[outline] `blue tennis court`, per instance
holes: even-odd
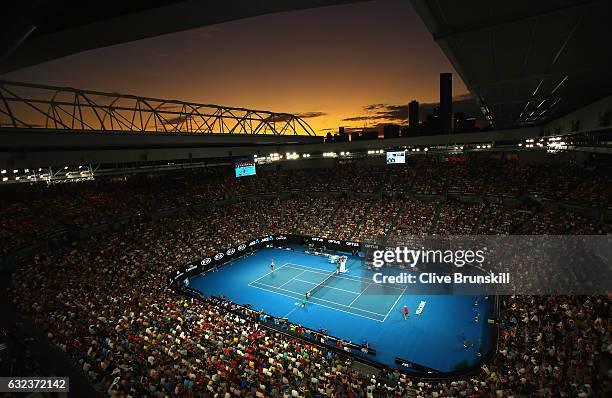
[[[298,264],[287,263],[279,268],[251,282],[249,286],[259,288],[295,299],[302,300],[307,292],[314,288],[318,288],[307,302],[317,305],[330,308],[380,322],[384,322],[406,289],[390,285],[375,284],[371,279],[355,276],[331,273]]]
[[[271,315],[281,317],[315,330],[327,329],[329,334],[360,344],[366,342],[378,352],[373,359],[393,367],[395,356],[444,372],[456,370],[461,366],[470,366],[479,362],[478,349],[481,344],[485,353],[489,346],[488,333],[490,326],[485,322],[491,303],[480,296],[478,310],[482,314],[480,322],[474,322],[475,296],[425,295],[403,285],[381,285],[372,283],[372,272],[362,266],[359,258],[350,256],[347,265],[348,271],[326,280],[336,269],[325,257],[305,253],[298,248],[291,250],[272,248],[263,248],[249,256],[235,260],[214,271],[192,278],[189,285],[207,295],[224,296],[237,303],[244,305],[249,304],[253,309],[262,310]],[[323,282],[321,286],[313,291],[307,305],[303,308],[302,303],[306,293]],[[404,320],[402,310],[405,304],[410,311],[410,319]],[[270,273],[270,263],[273,258],[276,264],[275,270]],[[467,348],[463,343],[466,338],[475,343]],[[419,315],[415,313],[418,307],[423,308]]]

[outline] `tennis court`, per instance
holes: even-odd
[[[406,289],[388,285],[376,284],[369,279],[343,274],[338,274],[298,264],[287,263],[248,284],[250,286],[299,300],[303,300],[307,292],[311,291],[311,296],[308,301],[309,305],[316,305],[330,308],[362,317],[381,322],[385,321]]]
[[[207,295],[223,296],[233,301],[281,318],[287,318],[292,322],[316,330],[326,329],[331,335],[360,344],[366,342],[378,352],[373,359],[392,367],[400,366],[395,363],[396,356],[442,371],[451,371],[460,366],[476,364],[480,361],[477,347],[480,340],[487,347],[489,325],[485,322],[473,322],[474,296],[427,295],[412,285],[384,285],[373,283],[372,272],[363,266],[358,258],[351,256],[347,264],[348,273],[335,274],[336,266],[323,256],[308,254],[301,250],[288,250],[276,248],[263,248],[252,254],[231,262],[214,271],[192,278],[189,285]],[[483,320],[488,312],[486,301],[482,301],[479,306]],[[312,293],[306,307],[301,305],[307,291]],[[410,309],[410,317],[405,320],[402,312],[404,305]],[[476,343],[470,347],[464,347],[464,337]],[[277,265],[274,271],[270,273],[270,264],[273,258]],[[424,307],[421,312],[417,312],[418,307]]]

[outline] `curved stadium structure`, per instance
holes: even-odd
[[[612,2],[596,0],[507,1],[226,0],[219,2],[194,0],[112,1],[99,2],[7,1],[0,27],[0,396],[151,398],[415,398],[595,398],[612,396],[612,183],[612,53],[604,46],[612,35]]]
[[[394,236],[420,234],[605,234],[610,232],[610,222],[586,214],[585,209],[596,209],[609,202],[609,189],[588,177],[610,178],[609,164],[598,162],[564,168],[522,164],[515,160],[484,158],[448,163],[438,157],[417,157],[411,164],[362,168],[356,164],[331,169],[262,171],[256,176],[237,180],[224,168],[146,175],[131,179],[49,187],[24,186],[3,199],[3,239],[6,252],[13,252],[33,236],[40,237],[34,256],[14,271],[10,291],[15,307],[28,314],[99,390],[113,396],[251,394],[266,396],[296,395],[381,396],[472,396],[511,395],[600,394],[607,385],[600,372],[609,337],[609,302],[606,296],[499,296],[499,313],[492,316],[500,338],[491,348],[491,354],[480,357],[475,347],[462,351],[471,364],[462,372],[443,374],[421,372],[383,361],[375,364],[389,347],[378,341],[370,346],[375,355],[360,353],[331,326],[327,334],[340,340],[323,339],[303,325],[283,326],[264,318],[255,304],[243,307],[217,295],[225,290],[220,285],[191,282],[191,292],[201,287],[201,294],[185,296],[169,289],[167,276],[192,261],[214,256],[255,236],[298,234],[350,241],[385,241]],[[244,274],[244,269],[221,265],[213,277],[230,285],[233,272]],[[257,253],[246,258],[262,275],[268,273],[268,257],[256,262]],[[419,340],[419,320],[415,320],[405,341]],[[469,310],[457,319],[442,319],[450,330],[452,322],[472,322]],[[445,345],[445,341],[428,342],[428,354]],[[487,177],[492,169],[500,179],[513,183],[501,185]],[[450,344],[463,349],[461,338],[453,335]],[[443,311],[436,316],[445,317],[444,310],[426,307],[425,312]],[[408,345],[407,352],[418,356],[418,350]],[[301,308],[287,318],[295,321]],[[547,201],[534,201],[535,193]],[[435,327],[422,333],[436,334]],[[463,326],[451,333],[461,335]],[[556,189],[562,181],[566,190]],[[283,254],[275,253],[279,264]]]

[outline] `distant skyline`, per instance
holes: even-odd
[[[420,102],[422,118],[438,103],[440,72],[453,72],[453,94],[457,102],[453,110],[482,117],[467,89],[410,4],[400,0],[382,0],[260,16],[89,51],[2,75],[5,79],[189,101],[269,110],[300,115],[320,134],[336,130],[340,125],[349,128],[375,127],[387,123],[405,124],[407,120],[407,104],[414,99]]]

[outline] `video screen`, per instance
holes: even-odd
[[[386,158],[387,164],[404,164],[405,162],[405,151],[391,151],[386,153]]]
[[[254,175],[256,174],[256,168],[255,161],[251,159],[252,160],[243,160],[235,162],[235,175],[237,178],[242,177]]]

